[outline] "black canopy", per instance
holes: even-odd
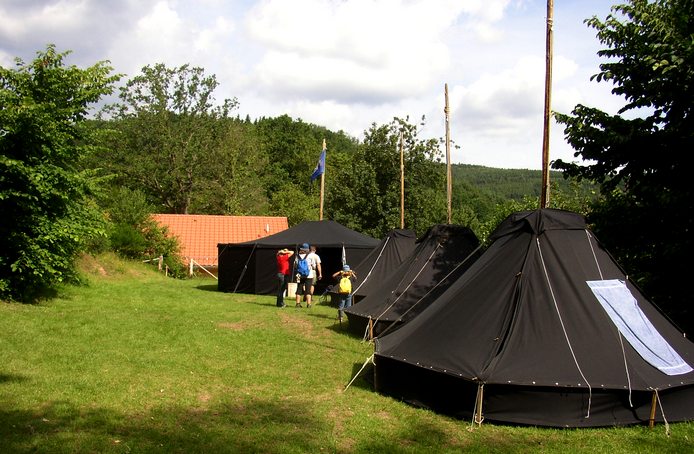
[[[479,256],[479,240],[469,228],[457,225],[441,225],[433,225],[417,242],[415,248],[402,264],[375,287],[369,293],[362,301],[346,310],[349,320],[349,330],[358,335],[364,335],[370,318],[373,323],[373,336],[380,335],[387,327],[391,330],[411,320],[448,287],[449,283],[469,268]]]
[[[411,253],[414,250],[416,241],[416,234],[413,230],[395,229],[389,232],[364,260],[352,268],[357,276],[357,283],[353,291],[353,302],[355,303],[360,301],[374,289],[379,287],[399,266]]]
[[[275,255],[277,250],[285,247],[296,250],[304,243],[315,245],[322,262],[323,279],[318,282],[316,292],[322,292],[326,286],[331,284],[331,275],[342,266],[342,249],[344,245],[347,263],[359,263],[379,244],[378,240],[350,229],[334,221],[325,220],[323,221],[306,221],[282,232],[252,241],[232,244],[218,244],[219,264],[218,290],[222,291],[261,294],[274,294],[277,290],[276,266]]]
[[[686,372],[687,365],[694,365],[694,345],[680,333],[634,285],[587,228],[581,215],[558,210],[543,209],[516,213],[508,217],[491,236],[493,242],[483,255],[433,303],[416,318],[396,331],[375,340],[375,384],[377,390],[420,405],[467,418],[471,417],[476,407],[486,420],[536,425],[577,427],[631,424],[648,421],[653,397],[658,403],[657,419],[662,421],[661,410],[669,421],[694,419],[694,372]],[[643,316],[680,357],[686,368],[676,375],[669,375],[646,360],[628,339],[630,329],[620,329],[591,288],[589,281],[626,287],[634,300],[628,308],[640,308]],[[647,349],[655,346],[647,341]]]

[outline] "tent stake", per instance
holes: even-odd
[[[651,409],[650,413],[649,424],[649,428],[654,428],[657,403],[657,391],[654,391],[652,397]]]

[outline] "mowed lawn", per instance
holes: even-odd
[[[663,426],[596,429],[552,429],[484,424],[480,427],[414,407],[374,392],[365,377],[358,378],[345,392],[345,388],[373,351],[372,345],[350,335],[337,324],[336,309],[323,302],[310,309],[276,308],[273,297],[216,292],[216,280],[204,278],[181,280],[168,279],[145,265],[128,263],[107,255],[82,260],[86,283],[78,287],[64,287],[56,298],[37,305],[0,303],[0,453],[28,452],[55,453],[109,453],[172,452],[189,453],[248,452],[272,453],[505,452],[544,452],[675,453],[694,452],[694,423],[672,424],[670,437]]]

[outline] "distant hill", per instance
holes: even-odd
[[[536,197],[541,196],[542,170],[518,169],[500,169],[476,165],[454,164],[452,170],[454,184],[459,181],[469,185],[493,198],[518,200],[522,200],[525,196]],[[559,171],[550,171],[550,184],[556,184],[560,190],[569,188],[569,183]]]
[[[473,210],[477,215],[478,219],[483,220],[489,219],[493,214],[496,205],[501,204],[510,200],[521,201],[526,198],[539,198],[542,190],[542,171],[526,169],[500,169],[476,165],[454,164],[452,168],[453,191],[452,198],[452,204],[459,209],[466,206]],[[569,180],[565,180],[561,171],[550,171],[550,184],[553,191],[559,191],[568,194],[575,194],[583,196],[589,196],[595,187],[586,181],[578,185]]]

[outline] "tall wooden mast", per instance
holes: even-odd
[[[327,165],[325,165],[323,171],[321,175],[320,192],[320,203],[319,220],[323,220],[324,195],[325,179],[325,173]],[[325,160],[327,161],[326,139],[323,139],[322,150],[326,152],[326,156]]]
[[[450,144],[450,120],[449,109],[448,86],[446,82],[445,87],[445,105],[444,109],[446,132],[446,157],[447,179],[447,223],[451,225],[452,213],[452,174],[451,167]]]
[[[549,191],[550,187],[549,176],[549,141],[551,117],[551,98],[552,76],[553,38],[553,0],[547,0],[547,7],[546,61],[545,82],[544,124],[543,131],[542,164],[542,186],[540,208],[547,208],[549,204]]]
[[[401,206],[400,227],[402,229],[404,229],[404,210],[405,212],[404,203],[404,138],[402,130],[400,133],[400,187],[400,202]]]

